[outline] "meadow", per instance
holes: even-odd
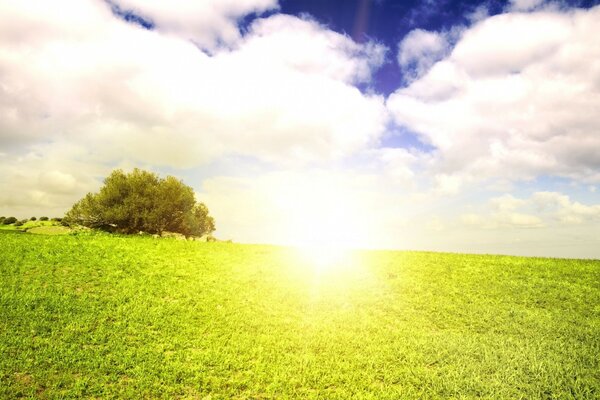
[[[585,398],[600,398],[600,261],[389,251],[356,251],[339,258],[329,266],[293,248],[131,237],[83,232],[56,236],[1,230],[0,241],[0,398],[143,398],[238,399],[301,398],[345,399],[480,398]]]

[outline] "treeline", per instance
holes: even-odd
[[[37,221],[38,219],[38,218],[34,216],[28,219],[22,219],[20,220],[13,216],[8,217],[2,216],[0,216],[0,224],[7,225],[11,225],[20,226],[24,224],[29,221]],[[51,219],[45,216],[43,216],[39,218],[39,221],[48,221],[61,222],[62,218],[57,217]]]
[[[66,214],[63,223],[72,224],[122,233],[137,233],[142,232],[161,235],[166,231],[178,233],[188,236],[200,236],[212,233],[215,229],[215,223],[206,206],[196,201],[193,189],[174,177],[161,178],[156,174],[135,168],[131,173],[125,173],[121,170],[114,170],[104,181],[104,185],[98,193],[89,193],[72,207]]]

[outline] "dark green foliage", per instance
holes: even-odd
[[[17,218],[11,216],[4,219],[3,224],[6,225],[13,224],[17,222],[18,221]]]
[[[201,203],[196,203],[193,189],[172,176],[161,179],[156,174],[135,168],[131,173],[125,173],[121,170],[115,170],[104,180],[104,185],[97,194],[89,193],[75,205],[65,216],[65,222],[122,233],[133,233],[144,232],[161,234],[166,231],[181,233],[187,236],[199,236],[213,232],[215,228],[213,218],[208,215],[208,209]]]
[[[34,216],[33,216],[28,220],[32,221],[36,221],[38,219]]]
[[[0,224],[4,224],[3,223],[6,218],[7,217],[1,216],[0,219]]]
[[[43,221],[48,221],[49,219],[48,217],[44,216],[43,216],[38,220]]]
[[[17,221],[13,224],[16,226],[21,226],[25,223],[22,221]]]
[[[55,217],[50,220],[57,222],[62,222],[63,218],[61,217]]]

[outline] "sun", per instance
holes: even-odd
[[[297,246],[300,258],[309,263],[312,267],[314,271],[320,274],[344,269],[349,258],[351,249],[343,247],[330,246],[324,245],[314,245],[312,246]]]
[[[285,218],[285,243],[297,248],[303,258],[309,261],[319,270],[331,269],[342,264],[351,249],[365,248],[365,240],[369,235],[368,213],[357,200],[358,196],[339,186],[317,182],[308,182],[305,187],[296,187],[296,191],[278,199]]]

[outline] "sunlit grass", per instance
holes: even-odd
[[[315,254],[316,260],[294,247],[255,246],[102,235],[56,236],[0,233],[0,398],[30,397],[51,398],[258,398],[594,398],[600,394],[600,262],[430,253],[348,251],[340,258]]]

